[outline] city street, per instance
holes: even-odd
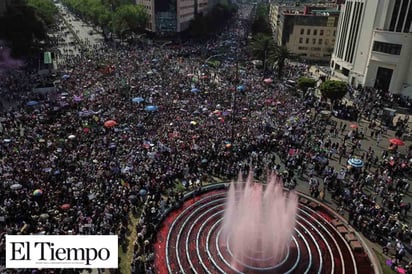
[[[59,30],[56,34],[58,43],[58,48],[60,53],[60,57],[57,62],[63,61],[68,58],[79,55],[82,47],[92,48],[99,45],[103,42],[103,37],[96,29],[96,28],[81,20],[77,18],[65,7],[60,3],[54,4],[58,7],[60,15]]]

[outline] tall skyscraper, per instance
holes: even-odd
[[[367,86],[390,91],[394,93],[400,93],[405,89],[412,88],[412,0],[347,0],[341,7],[341,14],[338,24],[338,31],[334,50],[331,62],[332,74],[347,80],[353,86]]]

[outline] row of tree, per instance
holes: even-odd
[[[332,80],[326,80],[320,84],[319,89],[323,98],[328,99],[333,103],[342,99],[346,95],[348,91],[348,84],[342,81]],[[315,88],[318,80],[308,77],[300,77],[297,81],[297,88],[301,89],[304,93],[310,88]]]
[[[99,26],[103,29],[103,33],[105,36],[110,32],[114,32],[116,35],[121,36],[126,32],[139,32],[143,31],[148,21],[148,17],[142,5],[136,5],[133,1],[127,0],[62,0],[62,3],[72,12],[95,25]]]
[[[275,43],[269,21],[269,4],[260,2],[256,8],[256,15],[252,27],[252,31],[253,37],[249,45],[249,49],[251,54],[254,59],[262,61],[263,64],[264,76],[268,70],[270,73],[276,66],[277,73],[277,77],[280,78],[283,76],[283,72],[287,59],[296,58],[298,57],[294,55],[284,46],[280,46]]]
[[[238,7],[234,4],[226,0],[220,0],[220,2],[214,6],[210,12],[205,15],[201,14],[197,14],[190,24],[187,32],[190,36],[199,38],[200,37],[204,37],[209,34],[214,33],[224,28],[224,27],[237,11]]]
[[[26,55],[36,51],[47,43],[47,31],[55,22],[55,14],[57,13],[57,9],[51,0],[12,0],[8,6],[7,12],[0,18],[0,39],[4,41],[12,50],[12,56],[19,56]]]

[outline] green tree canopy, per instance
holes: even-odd
[[[253,34],[263,33],[272,35],[272,32],[269,21],[269,5],[266,3],[259,3],[257,6],[256,11],[256,15],[251,28]]]
[[[276,63],[277,71],[277,75],[279,79],[283,76],[283,72],[286,62],[287,59],[292,59],[296,58],[296,56],[288,50],[286,46],[276,46],[272,52],[271,53],[270,60],[271,58],[271,63]]]
[[[216,32],[224,27],[229,20],[236,12],[238,7],[234,4],[230,3],[226,0],[222,0],[214,6],[210,12],[205,15],[201,14],[197,14],[191,22],[187,32],[194,37],[203,37],[210,33]]]
[[[345,82],[333,80],[327,80],[321,84],[319,88],[323,97],[329,99],[333,102],[342,99],[346,94],[348,90],[347,85]]]
[[[254,59],[264,61],[264,59],[268,57],[271,53],[273,54],[275,49],[275,45],[273,40],[271,36],[262,33],[258,33],[260,34],[255,35],[249,45],[249,49]]]
[[[269,57],[274,56],[276,47],[274,43],[273,39],[271,35],[264,34],[262,33],[257,33],[253,38],[251,42],[248,47],[250,52],[254,59],[260,60],[263,62],[264,72],[265,73],[267,65],[272,65],[274,60]]]
[[[145,28],[148,18],[148,17],[144,9],[141,5],[126,4],[119,7],[115,12],[113,16],[113,26],[116,33],[121,35],[123,32],[131,30],[136,31]]]
[[[111,31],[114,27],[116,34],[121,34],[125,31],[137,31],[144,28],[148,19],[148,17],[142,5],[136,5],[134,1],[130,0],[62,0],[62,3],[68,7],[73,12],[80,15],[105,30]]]
[[[27,5],[33,7],[38,16],[45,22],[45,24],[49,26],[55,23],[55,16],[58,12],[57,8],[52,1],[53,0],[25,0],[27,1]]]
[[[34,7],[28,6],[26,2],[22,0],[16,0],[11,2],[10,6],[4,16],[0,18],[0,38],[6,41],[8,46],[12,49],[13,56],[21,56],[32,52],[39,47],[41,41],[46,39],[46,26],[43,20],[38,16]]]
[[[305,92],[309,89],[307,88],[314,88],[316,86],[316,82],[317,82],[315,79],[307,77],[300,77],[297,81],[297,87],[303,91]]]

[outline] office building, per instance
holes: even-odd
[[[136,3],[143,5],[149,18],[147,26],[147,30],[158,33],[174,33],[186,30],[189,26],[191,20],[193,20],[196,14],[205,14],[219,1],[213,0],[136,0]]]
[[[271,4],[269,13],[271,26],[276,44],[287,47],[289,51],[300,56],[304,59],[309,60],[324,61],[329,62],[333,50],[333,46],[335,42],[336,28],[338,23],[339,13],[335,4],[325,5],[310,5],[304,6],[276,4]]]
[[[337,37],[331,63],[332,74],[347,81],[353,86],[367,86],[390,91],[394,93],[401,93],[405,90],[412,88],[412,0],[347,0],[341,7],[341,16],[339,20]]]

